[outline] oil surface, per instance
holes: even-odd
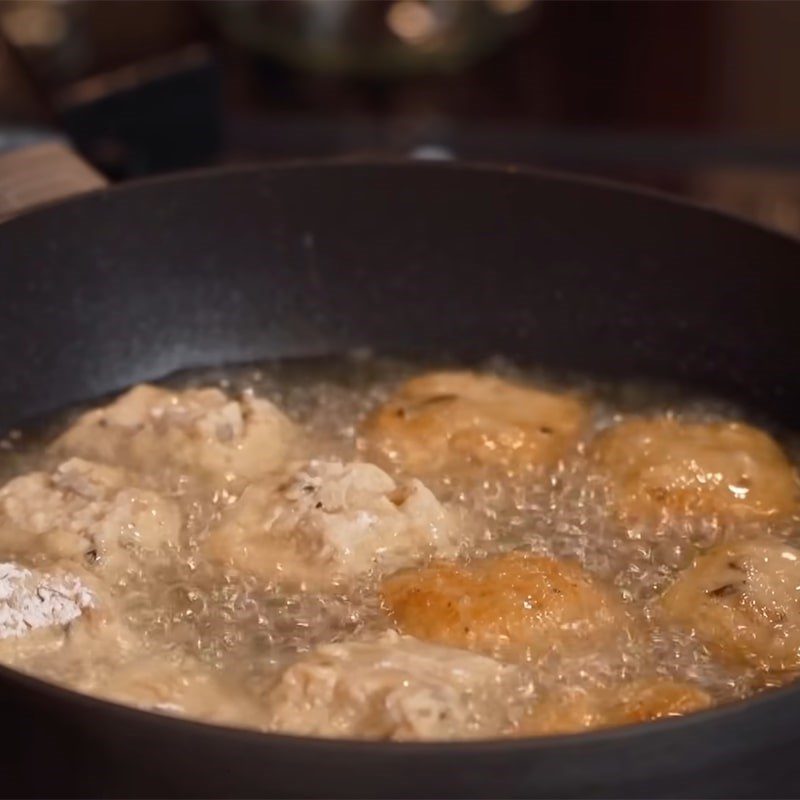
[[[500,376],[579,391],[591,407],[592,423],[580,448],[551,472],[515,478],[491,472],[459,480],[443,473],[425,482],[440,500],[468,511],[478,522],[480,532],[469,558],[521,548],[540,554],[577,559],[589,572],[616,586],[630,608],[648,622],[646,636],[616,641],[613,647],[564,660],[555,655],[524,667],[529,680],[519,699],[565,687],[610,687],[620,680],[654,673],[699,684],[718,702],[726,702],[792,679],[792,674],[771,675],[719,660],[689,633],[660,622],[652,603],[680,569],[687,567],[698,551],[724,539],[768,535],[796,544],[800,537],[800,521],[795,517],[773,522],[721,524],[716,519],[660,519],[657,524],[628,527],[614,513],[604,481],[590,471],[584,452],[586,443],[599,431],[634,414],[658,412],[693,421],[742,419],[742,414],[731,405],[664,387],[632,383],[605,384],[560,378],[514,367],[497,358],[481,367]],[[198,549],[231,497],[182,495],[179,480],[174,491],[186,513],[182,545],[168,564],[130,576],[112,588],[127,620],[149,653],[196,658],[257,705],[265,685],[281,668],[320,643],[345,641],[362,633],[389,629],[392,624],[380,604],[376,585],[366,580],[350,591],[330,594],[289,591],[250,576],[213,567],[202,560]],[[175,376],[164,383],[175,388],[215,385],[234,394],[247,388],[271,400],[303,428],[317,459],[363,459],[358,424],[404,380],[429,366],[359,355],[340,359],[267,363],[259,366],[195,371]],[[12,432],[0,446],[0,469],[3,479],[53,463],[44,446],[80,409],[73,409],[36,431]],[[12,660],[15,665],[51,681],[92,691],[103,668],[102,653],[77,657],[58,654]],[[796,437],[772,430],[796,465],[800,452]],[[257,718],[234,715],[233,723],[259,726]]]

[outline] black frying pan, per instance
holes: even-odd
[[[785,425],[800,422],[800,377],[795,352],[800,342],[800,245],[791,240],[725,216],[599,183],[575,181],[527,171],[413,164],[306,165],[197,174],[95,193],[13,219],[0,227],[0,427],[185,367],[285,356],[310,356],[364,346],[389,354],[446,353],[468,360],[500,352],[520,361],[601,376],[667,379],[736,399]],[[0,793],[7,796],[537,797],[614,796],[790,797],[800,794],[800,686],[695,715],[595,733],[549,739],[448,744],[395,744],[313,740],[222,729],[117,707],[0,670]]]

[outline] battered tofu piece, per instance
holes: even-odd
[[[0,661],[12,665],[17,665],[32,657],[41,656],[47,657],[56,650],[74,644],[78,649],[86,650],[85,644],[91,642],[99,646],[123,646],[127,643],[126,634],[118,625],[111,600],[102,586],[81,570],[53,567],[46,571],[28,568],[14,562],[2,562],[0,566]]]
[[[151,653],[132,658],[110,670],[80,688],[104,699],[123,704],[176,716],[185,716],[219,724],[259,727],[260,711],[245,692],[226,682],[223,676],[195,659],[179,653],[165,654]]]
[[[296,428],[284,414],[270,402],[245,391],[239,399],[232,399],[219,389],[208,388],[171,391],[143,383],[123,394],[109,405],[85,413],[51,445],[56,452],[122,466],[152,474],[160,474],[167,468],[186,474],[200,474],[222,487],[237,481],[255,481],[283,465],[297,436]]]
[[[566,692],[549,697],[536,704],[530,713],[521,720],[515,733],[520,736],[556,735],[636,723],[668,717],[680,716],[709,707],[712,701],[710,695],[696,685],[664,678],[645,678],[608,689]]]
[[[154,492],[132,486],[132,478],[122,470],[72,457],[50,472],[34,472],[13,479],[0,489],[0,553],[43,563],[71,559],[108,578],[115,578],[157,556],[165,548],[177,544],[181,527],[181,515],[174,502]]]
[[[496,377],[466,372],[434,372],[410,380],[384,405],[367,420],[363,431],[369,447],[414,473],[427,473],[462,469],[470,465],[489,465],[517,471],[552,465],[575,445],[587,420],[587,411],[580,401],[566,394],[554,394],[530,387],[514,384]]]
[[[653,519],[667,511],[680,514],[725,515],[740,518],[761,518],[790,513],[798,507],[798,486],[796,473],[777,443],[764,432],[741,423],[688,423],[665,417],[654,419],[631,419],[601,433],[590,448],[591,456],[611,481],[614,500],[623,516],[633,519]]]
[[[591,643],[616,631],[627,621],[621,601],[611,590],[592,578],[575,562],[514,552],[465,564],[437,561],[421,569],[403,571],[387,578],[382,585],[383,600],[398,626],[403,632],[425,640],[500,656],[536,658],[553,648],[561,649],[580,642]]]
[[[311,461],[276,490],[269,484],[250,486],[228,510],[207,543],[206,554],[210,558],[266,578],[322,587],[353,579],[374,569],[397,569],[433,554],[454,555],[463,532],[453,516],[419,480],[398,484],[387,474],[372,464],[356,462]]]
[[[788,670],[800,667],[800,551],[778,541],[764,539],[718,545],[696,559],[692,567],[680,574],[662,597],[662,608],[671,619],[691,629],[724,656],[741,660],[764,670]]]
[[[514,668],[485,657],[460,650],[423,643],[413,638],[389,632],[372,641],[324,645],[286,669],[277,683],[267,694],[268,728],[279,732],[306,735],[387,740],[434,740],[475,738],[498,735],[508,727],[506,705],[516,673]]]
[[[23,637],[31,631],[66,626],[81,616],[84,610],[95,604],[95,595],[75,576],[58,570],[50,574],[31,570],[11,562],[0,563],[0,639]]]
[[[178,654],[147,654],[140,640],[123,625],[108,593],[85,572],[54,568],[48,571],[32,570],[15,563],[0,563],[0,661],[23,670],[38,666],[35,672],[60,682],[63,675],[40,662],[52,660],[56,651],[62,654],[61,668],[74,673],[72,687],[105,699],[167,713],[193,716],[216,722],[256,722],[253,703],[222,682],[220,677],[194,659]]]

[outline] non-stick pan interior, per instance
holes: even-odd
[[[0,425],[181,368],[270,357],[318,354],[365,346],[387,353],[440,352],[471,357],[501,353],[521,361],[605,376],[655,377],[685,382],[755,404],[783,422],[791,422],[800,392],[800,376],[790,365],[800,329],[795,297],[799,282],[796,243],[742,223],[657,198],[533,174],[435,165],[304,165],[279,169],[253,169],[150,182],[69,202],[11,221],[0,230],[0,375]]]
[[[792,362],[800,338],[798,244],[739,221],[654,197],[534,173],[437,165],[338,165],[248,169],[149,182],[78,199],[18,218],[0,228],[0,427],[186,367],[338,352],[365,346],[388,354],[444,353],[467,360],[500,353],[523,363],[606,377],[654,378],[680,382],[752,405],[781,424],[797,425],[800,377]],[[397,746],[307,741],[238,733],[158,718],[0,678],[0,704],[17,732],[5,780],[10,794],[136,796],[751,796],[755,792],[788,797],[800,774],[794,766],[800,698],[795,690],[693,718],[568,739],[462,746]],[[50,752],[47,769],[36,768]]]

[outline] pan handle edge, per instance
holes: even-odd
[[[45,203],[105,187],[108,182],[78,155],[68,144],[59,140],[52,140],[19,148],[0,155],[0,221]]]

